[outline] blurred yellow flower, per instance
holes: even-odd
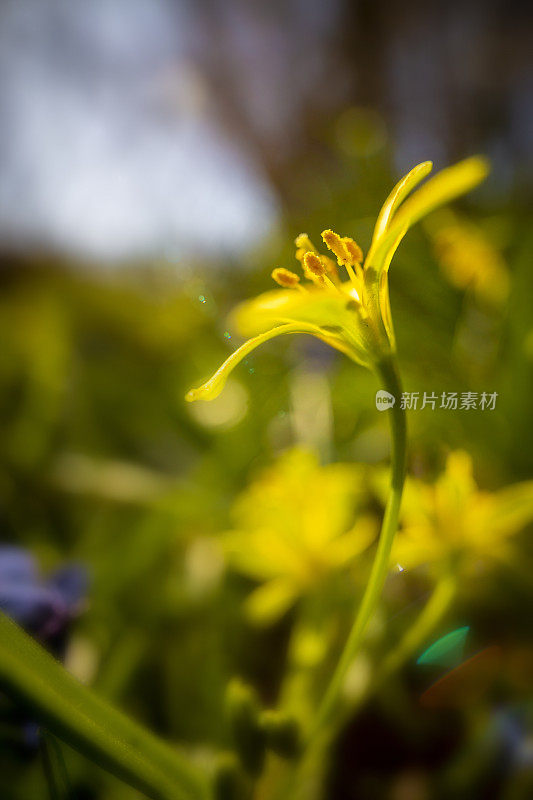
[[[481,299],[493,304],[500,304],[506,300],[509,289],[509,275],[504,261],[500,253],[481,228],[470,221],[463,220],[451,211],[447,210],[439,213],[428,228],[439,264],[444,275],[452,285],[461,290],[471,290]]]
[[[433,484],[427,484],[419,480],[408,478],[405,485],[401,514],[402,525],[393,548],[392,559],[403,567],[411,568],[424,564],[440,568],[447,567],[455,571],[478,566],[480,560],[497,559],[509,561],[513,553],[509,540],[512,535],[519,532],[533,517],[533,481],[519,483],[491,493],[479,491],[473,476],[471,456],[463,451],[454,451],[448,457],[445,470]]]
[[[236,570],[261,583],[247,598],[245,610],[250,619],[257,624],[267,624],[279,618],[299,597],[315,588],[323,578],[335,571],[345,568],[366,549],[377,533],[377,525],[373,517],[359,516],[354,525],[354,511],[362,496],[361,486],[362,472],[357,466],[346,464],[320,465],[315,454],[297,448],[284,454],[273,467],[266,469],[239,497],[234,508],[235,528],[224,536],[223,545],[228,563]]]
[[[431,171],[432,163],[428,161],[416,166],[395,186],[379,213],[370,248],[364,263],[362,251],[352,238],[340,236],[329,229],[322,233],[323,241],[337,261],[319,253],[305,233],[296,238],[296,257],[300,262],[307,282],[303,285],[298,274],[283,268],[274,269],[272,276],[281,288],[260,295],[237,308],[233,316],[237,330],[243,335],[252,337],[228,358],[212,377],[199,388],[189,391],[186,400],[212,399],[220,393],[231,370],[258,345],[280,335],[294,333],[311,334],[344,353],[356,362],[374,370],[396,350],[389,299],[388,270],[392,258],[402,239],[411,226],[436,208],[473,188],[486,177],[488,168],[484,158],[472,157],[440,172],[407,199],[411,192]],[[348,280],[340,279],[339,268],[345,270]]]

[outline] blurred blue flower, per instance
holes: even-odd
[[[42,579],[33,556],[24,549],[12,546],[0,546],[0,608],[28,632],[58,656],[63,654],[66,634],[71,621],[79,614],[88,590],[88,572],[83,566],[76,564],[69,565],[58,570],[46,579]]]
[[[88,572],[82,565],[72,564],[57,570],[45,579],[40,574],[33,556],[22,548],[0,545],[0,610],[4,612],[60,659],[64,656],[70,624],[83,608],[88,589]],[[21,746],[28,755],[36,751],[39,743],[39,729],[36,723],[28,719],[24,711],[15,707],[5,698],[0,697],[0,719],[4,727],[3,745]]]

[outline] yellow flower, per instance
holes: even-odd
[[[453,286],[462,290],[470,290],[481,299],[491,304],[499,305],[506,300],[509,289],[509,275],[504,261],[500,253],[481,228],[470,221],[464,220],[449,210],[439,212],[428,229],[439,264],[444,275]]]
[[[478,566],[480,560],[496,559],[508,561],[512,556],[509,538],[520,531],[533,517],[533,481],[516,484],[492,493],[480,491],[473,478],[471,457],[465,451],[455,451],[448,456],[445,470],[433,485],[409,477],[405,485],[401,518],[403,523],[393,548],[392,559],[404,567],[411,568],[424,564],[441,569],[446,565],[454,570]]]
[[[223,544],[228,562],[236,570],[260,582],[260,586],[249,595],[245,607],[247,615],[257,624],[267,624],[278,618],[302,595],[313,589],[326,576],[349,565],[371,542],[377,531],[375,519],[360,515],[354,525],[354,508],[358,502],[356,486],[360,483],[361,472],[358,467],[346,464],[319,465],[316,455],[307,451],[296,449],[285,453],[274,466],[268,469],[240,495],[234,507],[235,529],[224,535]]]
[[[302,265],[305,285],[296,273],[282,268],[273,271],[272,276],[281,287],[242,304],[234,313],[233,318],[240,333],[251,338],[230,356],[211,378],[199,388],[189,391],[186,400],[212,399],[220,393],[231,370],[257,346],[277,336],[293,333],[307,333],[315,336],[366,367],[374,368],[396,350],[389,300],[388,269],[392,258],[401,240],[412,225],[434,209],[475,187],[486,176],[488,169],[484,158],[472,157],[440,172],[409,197],[411,192],[431,170],[432,162],[425,162],[412,169],[394,188],[379,213],[369,251],[363,265],[363,255],[358,245],[350,237],[342,237],[330,230],[325,230],[322,235],[325,244],[336,260],[319,253],[305,233],[296,238],[296,256]]]

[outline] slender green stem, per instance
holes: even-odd
[[[455,596],[457,586],[456,581],[450,573],[446,573],[437,583],[423,609],[415,621],[408,629],[394,648],[381,660],[375,666],[373,676],[367,689],[356,701],[348,704],[339,715],[338,724],[342,724],[342,719],[346,719],[353,714],[363,699],[367,700],[371,696],[378,691],[387,679],[396,672],[425,645],[449,609]]]
[[[409,628],[393,650],[378,664],[373,678],[365,691],[354,701],[345,706],[337,716],[335,722],[336,728],[354,713],[363,701],[367,701],[383,684],[391,675],[402,667],[404,663],[421,649],[435,630],[449,609],[455,596],[457,587],[456,581],[451,574],[447,573],[438,582],[417,619]],[[311,742],[312,747],[308,748],[292,774],[286,780],[285,791],[275,797],[291,797],[295,800],[300,800],[298,789],[306,769],[314,769],[314,783],[320,786],[320,772],[326,756],[328,745],[328,738],[324,740]]]
[[[365,631],[379,600],[389,567],[391,548],[397,528],[402,493],[405,476],[406,448],[406,426],[405,413],[401,407],[401,384],[395,362],[390,358],[380,363],[376,370],[385,389],[395,397],[395,402],[389,411],[392,440],[391,461],[391,483],[376,554],[369,579],[359,608],[345,646],[319,709],[311,735],[312,739],[328,723],[337,706],[346,674],[362,643]]]

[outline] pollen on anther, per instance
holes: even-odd
[[[338,260],[339,265],[344,264],[347,254],[344,245],[340,236],[332,230],[328,229],[323,231],[321,235],[324,242],[329,249],[334,253]]]
[[[309,251],[316,252],[316,249],[313,245],[307,233],[300,233],[295,240],[295,244],[298,249],[304,249],[305,251]]]
[[[284,268],[277,268],[272,271],[271,276],[276,283],[285,288],[294,288],[300,283],[300,277],[296,274]]]
[[[306,273],[316,277],[324,277],[327,271],[325,266],[319,256],[315,253],[309,251],[304,254],[303,261]]]
[[[363,258],[363,253],[360,247],[352,238],[344,236],[342,240],[346,249],[350,255],[352,260],[352,265],[358,264],[362,262]]]
[[[350,266],[354,266],[362,261],[363,255],[361,249],[351,237],[342,237],[330,229],[328,229],[322,232],[322,238],[329,249],[333,252],[337,259],[339,265]]]

